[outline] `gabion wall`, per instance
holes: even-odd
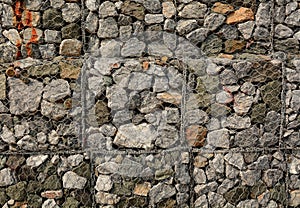
[[[198,0],[80,0],[0,0],[0,205],[4,208],[15,207],[52,208],[63,207],[128,208],[139,207],[162,208],[224,208],[269,208],[300,207],[300,55],[299,51],[300,31],[300,0],[294,0]]]

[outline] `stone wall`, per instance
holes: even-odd
[[[3,208],[12,207],[95,207],[99,208],[128,207],[202,207],[239,207],[300,207],[300,56],[299,52],[300,30],[300,0],[223,0],[109,0],[0,0],[0,204]]]

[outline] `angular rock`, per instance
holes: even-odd
[[[260,3],[257,10],[256,17],[255,15],[256,21],[256,25],[261,26],[268,27],[270,25],[271,21],[270,11],[271,5],[270,3]]]
[[[105,205],[109,204],[107,205],[112,205],[116,204],[120,201],[120,197],[118,197],[118,195],[107,193],[100,191],[101,192],[97,192],[95,196],[96,203]]]
[[[14,21],[14,13],[13,8],[9,5],[5,4],[1,4],[0,6],[1,12],[1,23],[2,27],[13,27]]]
[[[180,94],[176,92],[164,92],[162,93],[158,93],[157,96],[158,99],[164,101],[162,102],[170,103],[175,105],[179,105],[181,104],[181,100],[182,98],[181,94]]]
[[[87,0],[85,3],[86,7],[91,11],[95,11],[98,10],[100,3],[98,0]]]
[[[6,78],[5,74],[0,74],[0,100],[5,100],[6,98]]]
[[[233,204],[237,204],[241,201],[247,199],[250,193],[248,187],[244,186],[239,186],[235,188],[224,194],[225,199],[231,203]]]
[[[59,54],[66,56],[79,56],[81,55],[82,43],[81,41],[74,39],[66,39],[61,42],[59,50]]]
[[[12,43],[17,46],[20,46],[22,42],[22,40],[17,30],[15,29],[11,29],[3,31],[3,36],[4,36]]]
[[[206,136],[207,134],[207,129],[205,127],[198,125],[191,125],[193,126],[188,126],[186,130],[186,138],[188,142],[189,145],[195,147],[202,147],[204,145]]]
[[[235,111],[237,115],[243,115],[247,114],[251,107],[254,100],[252,96],[249,96],[243,93],[238,93],[234,98],[235,102],[234,103],[234,111]]]
[[[215,13],[212,13],[208,15],[204,20],[204,27],[208,28],[211,32],[212,31],[216,30],[219,26],[223,24],[226,18],[223,15]]]
[[[140,57],[143,53],[145,50],[146,46],[144,42],[143,41],[139,41],[136,37],[132,38],[127,41],[126,42],[121,50],[121,55],[124,57],[136,57],[134,56]]]
[[[55,102],[64,98],[68,96],[70,96],[71,92],[69,85],[67,81],[62,79],[56,79],[58,80],[53,80],[44,88],[43,99],[47,100],[54,103]]]
[[[168,125],[164,126],[162,126],[158,128],[157,137],[155,143],[155,145],[161,148],[169,148],[173,146],[174,146],[179,139],[179,133],[177,129],[174,126]]]
[[[246,42],[242,40],[228,40],[226,41],[225,42],[225,52],[228,53],[232,53],[242,50],[244,47],[245,49],[246,43]]]
[[[133,124],[127,124],[120,126],[120,127],[114,140],[114,144],[121,146],[132,148],[138,148],[151,149],[153,146],[153,142],[156,138],[156,134],[153,126],[146,124],[141,124],[137,126]]]
[[[199,28],[195,30],[186,35],[186,38],[193,43],[197,45],[198,43],[203,42],[206,38],[209,32],[210,31],[206,28]]]
[[[146,14],[145,17],[145,22],[148,24],[155,24],[160,23],[164,21],[164,18],[162,14]]]
[[[150,88],[152,85],[152,81],[153,77],[150,75],[143,73],[136,72],[132,73],[132,74],[128,84],[128,89],[133,90],[141,91],[146,89],[150,89]]]
[[[206,40],[202,43],[201,48],[201,49],[204,53],[208,55],[217,54],[221,52],[222,50],[222,43],[223,45],[222,39],[221,39],[217,36],[213,34],[209,36],[208,36]]]
[[[300,24],[300,9],[297,10],[293,12],[287,17],[286,16],[285,22],[287,25],[292,26],[298,26],[299,28]]]
[[[17,142],[18,147],[21,149],[29,151],[37,151],[38,147],[38,145],[36,141],[32,136],[28,135],[26,135]]]
[[[163,15],[167,18],[172,18],[176,13],[176,9],[173,2],[170,2],[166,1],[168,2],[163,2],[162,5],[162,11]]]
[[[46,116],[47,117],[51,118],[55,120],[59,120],[63,118],[69,112],[62,106],[64,105],[58,104],[54,104],[44,100],[41,103],[41,111],[42,115]]]
[[[300,110],[300,90],[293,90],[292,93],[291,105],[290,103],[292,109],[296,112]]]
[[[32,79],[28,79],[30,80],[30,84],[28,85],[21,81],[22,80],[12,78],[8,80],[8,84],[10,88],[9,94],[8,94],[10,101],[10,112],[14,114],[19,115],[33,112],[37,111],[38,107],[39,107],[43,88],[43,84],[40,82]]]
[[[270,170],[266,170],[263,174],[262,178],[264,182],[265,182],[268,187],[274,187],[275,184],[279,182],[279,180],[283,178],[283,171],[278,169],[268,169]]]
[[[275,40],[274,42],[274,46],[275,50],[282,51],[289,51],[291,53],[297,53],[299,50],[299,41],[297,39],[293,38],[286,38],[288,39],[279,40]]]
[[[12,131],[9,130],[5,124],[2,129],[1,138],[3,141],[9,144],[14,144],[16,141],[16,139]]]
[[[151,204],[153,205],[163,200],[163,199],[167,199],[171,197],[176,194],[176,192],[175,188],[170,185],[162,184],[164,183],[159,183],[151,188],[149,193],[150,203]]]
[[[98,23],[99,21],[97,15],[94,13],[90,12],[86,18],[86,20],[85,29],[90,33],[96,33],[98,28]]]
[[[42,164],[48,159],[48,155],[38,155],[36,156],[30,156],[30,157],[26,159],[26,165],[33,168],[39,167]]]
[[[224,207],[224,206],[226,202],[225,198],[221,195],[217,193],[213,192],[209,192],[208,195],[208,200],[209,204],[213,207]]]
[[[110,176],[104,175],[99,175],[97,179],[96,185],[95,188],[97,191],[110,191],[113,185],[112,181]]]
[[[249,21],[242,23],[238,24],[238,29],[242,34],[245,39],[250,39],[254,28],[255,22],[253,21]]]
[[[0,170],[0,185],[1,187],[8,186],[14,184],[16,180],[15,179],[14,175],[10,168],[7,168]]]
[[[194,20],[179,20],[177,24],[176,29],[178,31],[179,35],[183,35],[188,33],[195,29],[198,25],[196,20],[192,19]]]
[[[44,32],[45,40],[48,43],[60,43],[61,41],[61,32],[59,31],[46,29]]]
[[[300,190],[292,190],[291,192],[290,190],[289,205],[289,206],[296,207],[300,205]]]
[[[236,134],[234,143],[239,146],[242,147],[251,147],[255,146],[259,137],[258,131],[260,130],[255,127],[252,127],[252,128],[244,130],[241,131]]]
[[[61,29],[62,34],[62,38],[65,39],[79,39],[81,36],[81,27],[79,25],[75,23],[70,23],[72,24],[69,24],[65,26]]]
[[[240,23],[249,20],[254,20],[254,15],[253,11],[249,8],[241,7],[241,8],[228,15],[227,18],[226,22],[227,24],[231,24]]]
[[[208,133],[207,138],[207,144],[208,144],[214,147],[219,148],[229,148],[230,143],[229,140],[230,137],[227,129],[219,129],[221,130],[216,130]]]
[[[44,28],[59,29],[64,25],[64,21],[62,15],[60,11],[56,9],[47,9],[43,14],[43,26]]]
[[[196,1],[195,1],[191,3],[186,5],[182,10],[182,11],[179,12],[179,16],[183,18],[190,18],[192,19],[203,18],[207,10],[207,6],[206,5]]]
[[[265,85],[263,85],[260,89],[262,96],[263,101],[267,104],[269,105],[270,109],[277,112],[278,111],[281,109],[281,102],[279,98],[279,97],[281,93],[281,82],[277,81],[273,81],[271,82],[270,82]]]
[[[105,18],[111,16],[116,16],[117,14],[116,8],[114,3],[107,1],[106,1],[102,3],[99,8],[99,17],[101,18]]]
[[[250,117],[242,117],[237,115],[233,115],[233,116],[228,117],[224,120],[222,121],[222,125],[223,127],[227,127],[235,129],[242,129],[249,128],[251,125]]]
[[[148,196],[148,194],[151,188],[151,183],[147,182],[143,182],[145,183],[136,184],[136,185],[133,192],[135,195],[144,196]]]
[[[77,174],[71,171],[69,171],[65,173],[62,178],[63,182],[63,187],[69,189],[83,189],[85,187],[87,180],[86,178],[78,176]]]
[[[124,2],[121,7],[121,13],[127,15],[137,18],[139,20],[144,20],[145,14],[145,10],[144,6],[138,3],[132,1],[128,1],[128,0]]]
[[[8,187],[6,190],[7,195],[12,199],[17,201],[21,201],[24,200],[24,199],[26,195],[26,187],[27,183],[23,181],[24,182],[20,182],[14,185]]]
[[[217,2],[213,5],[212,10],[213,12],[223,14],[227,14],[233,11],[234,11],[234,7],[228,4],[224,4],[220,2]]]
[[[0,56],[0,60],[1,64],[3,62],[12,62],[17,58],[17,54],[18,48],[12,44],[8,42],[5,43],[1,44],[0,45],[0,54],[2,54],[1,58]]]
[[[287,38],[293,35],[293,33],[294,33],[292,29],[282,24],[278,24],[277,26],[276,24],[275,31],[275,37],[282,38]]]
[[[61,10],[62,10],[62,16],[65,21],[69,23],[73,22],[77,22],[75,21],[79,20],[81,14],[79,5],[75,3],[65,3]]]

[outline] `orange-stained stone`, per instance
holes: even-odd
[[[203,146],[205,142],[205,138],[207,134],[207,129],[205,127],[198,125],[194,125],[187,127],[186,132],[186,138],[190,146],[197,147],[201,147]]]
[[[164,93],[159,93],[157,94],[157,98],[167,103],[170,103],[176,105],[180,105],[182,97],[181,94],[174,92],[170,93],[172,92],[162,92]]]
[[[234,57],[235,56],[228,54],[224,54],[222,53],[217,56],[220,58],[224,58],[232,60]]]
[[[144,61],[142,65],[144,70],[148,70],[149,66],[149,62],[145,61]]]
[[[213,6],[212,11],[218,13],[224,14],[228,14],[230,12],[234,11],[234,7],[228,4],[224,4],[220,2],[216,2]]]
[[[62,190],[50,190],[48,191],[43,192],[42,191],[41,196],[45,198],[52,199],[62,198],[63,194]]]
[[[246,42],[241,40],[228,40],[226,41],[225,42],[225,52],[228,53],[233,53],[241,50],[246,46]]]
[[[67,79],[65,78],[72,79],[78,79],[80,74],[80,70],[81,68],[82,67],[71,64],[63,62],[61,62],[59,63],[60,71],[60,75],[62,79]]]
[[[228,24],[233,24],[242,22],[250,20],[254,20],[254,15],[253,11],[249,8],[241,7],[241,8],[228,15],[226,22]]]
[[[147,182],[140,184],[136,184],[135,189],[134,187],[134,192],[132,192],[136,195],[143,196],[147,196],[149,191],[150,191],[151,187],[151,184],[148,182]]]

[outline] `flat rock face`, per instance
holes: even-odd
[[[150,149],[153,145],[153,141],[155,141],[156,137],[156,133],[153,126],[149,125],[143,124],[137,126],[133,124],[131,124],[121,125],[114,140],[114,144],[119,145],[117,146],[132,147],[137,148]]]
[[[10,89],[8,96],[9,96],[10,102],[10,112],[17,115],[21,115],[27,113],[36,112],[38,109],[41,99],[43,89],[43,85],[41,82],[31,79],[29,84],[26,84],[20,80],[12,78],[8,80],[8,85]]]
[[[86,178],[78,176],[77,174],[71,171],[67,171],[69,172],[65,173],[62,179],[63,181],[63,187],[69,189],[83,189],[86,184],[87,180]]]
[[[0,186],[7,186],[11,185],[15,183],[15,179],[11,170],[12,169],[6,168],[1,170],[0,171]]]

